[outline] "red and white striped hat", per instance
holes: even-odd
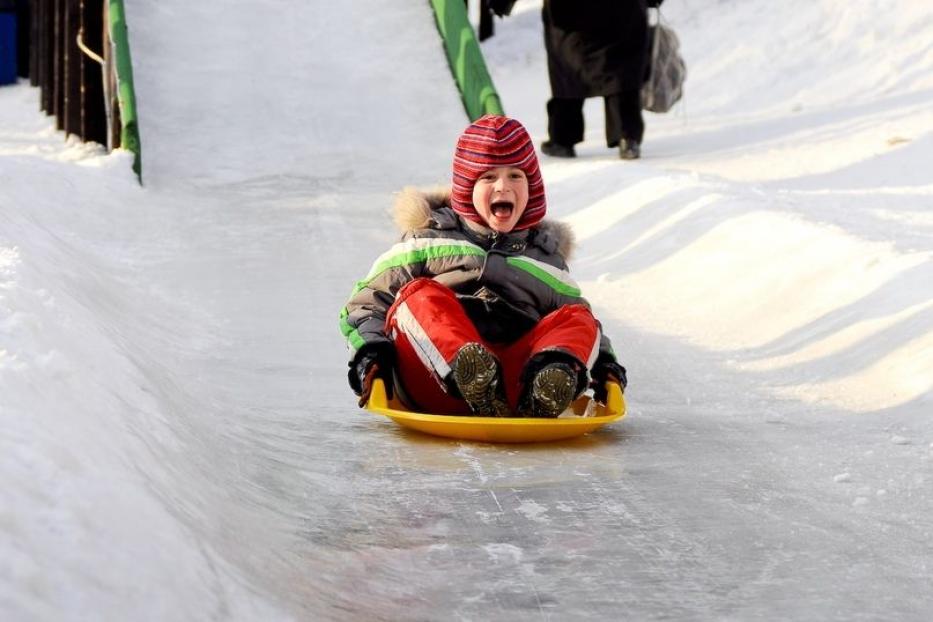
[[[515,226],[516,231],[532,227],[542,220],[546,211],[545,190],[532,140],[520,122],[504,116],[494,115],[485,115],[468,126],[458,139],[454,156],[451,198],[451,207],[462,217],[475,222],[484,223],[473,204],[472,197],[475,182],[484,172],[497,167],[514,167],[523,170],[527,178],[529,187],[529,200],[524,212]]]

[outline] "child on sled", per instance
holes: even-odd
[[[358,283],[341,315],[341,327],[351,350],[349,383],[364,406],[377,376],[411,409],[434,413],[494,416],[558,417],[589,385],[603,402],[607,380],[626,384],[625,369],[617,362],[608,340],[567,270],[566,259],[572,247],[572,233],[565,224],[544,220],[546,205],[544,186],[532,141],[518,120],[489,114],[468,125],[455,147],[452,188],[433,192],[404,189],[395,205],[395,222],[404,232],[401,240],[376,260],[368,275]]]

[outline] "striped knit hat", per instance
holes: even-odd
[[[475,182],[485,172],[493,168],[509,166],[521,169],[527,177],[529,188],[529,201],[516,226],[516,230],[528,229],[542,220],[546,211],[545,190],[533,144],[527,132],[519,121],[503,116],[485,115],[468,126],[460,136],[454,153],[452,187],[450,202],[454,211],[462,217],[475,222],[485,223],[473,204],[472,198]]]

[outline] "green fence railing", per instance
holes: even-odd
[[[120,146],[134,153],[133,168],[141,182],[141,149],[134,88],[132,64],[128,39],[128,31],[123,0],[109,0],[108,13],[110,35],[113,47],[116,86],[119,108],[121,129],[120,134]]]
[[[467,15],[466,4],[463,0],[430,0],[452,72],[460,92],[468,117],[472,121],[485,114],[504,114],[501,102],[489,74],[476,37]]]

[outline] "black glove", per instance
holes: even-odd
[[[517,0],[488,0],[488,5],[495,15],[499,17],[503,17],[510,14],[514,5]]]
[[[388,343],[364,346],[356,355],[349,365],[348,379],[351,388],[360,398],[358,403],[361,408],[365,406],[368,401],[372,391],[372,386],[374,378],[381,378],[384,383],[387,395],[390,399],[393,395],[393,372],[395,365],[395,355],[394,348]]]
[[[599,354],[590,373],[592,381],[590,385],[594,392],[594,398],[598,401],[605,404],[607,399],[607,390],[605,386],[607,382],[615,382],[619,384],[624,391],[627,385],[626,371],[624,367],[618,364],[613,356],[606,352]]]

